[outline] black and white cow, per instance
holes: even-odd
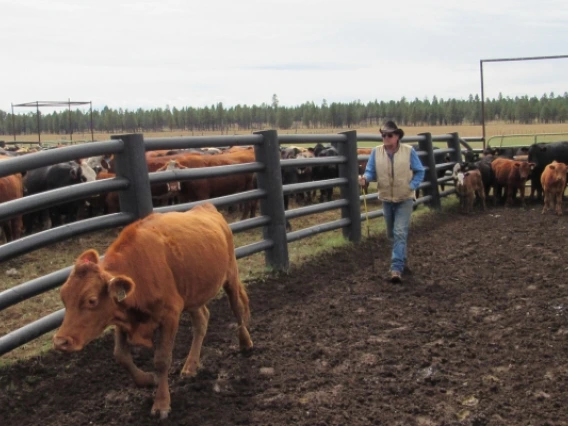
[[[528,161],[535,164],[531,174],[531,200],[534,196],[535,191],[539,200],[541,199],[543,190],[541,180],[541,176],[546,166],[554,161],[567,164],[568,162],[568,141],[560,141],[562,142],[546,143],[540,143],[530,146],[528,153]]]
[[[94,170],[84,162],[71,161],[29,170],[23,178],[24,190],[24,196],[28,196],[59,188],[61,188],[83,182],[88,182],[96,180],[96,174]],[[57,226],[63,223],[71,222],[76,220],[80,207],[84,204],[84,200],[77,200],[71,202],[62,204],[43,210],[24,215],[24,226],[28,234],[31,233],[33,228],[37,225],[43,230],[48,229],[52,226]]]

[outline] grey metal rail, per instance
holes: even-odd
[[[299,230],[297,231],[287,233],[287,240],[289,243],[304,238],[318,234],[324,232],[330,231],[344,227],[349,225],[351,221],[347,218],[344,218],[333,221]]]
[[[106,154],[114,154],[122,152],[124,148],[124,142],[120,140],[107,141],[87,144],[69,146],[62,149],[55,149],[38,152],[12,158],[0,162],[0,177],[2,177],[53,164],[84,158]]]
[[[128,188],[129,182],[126,178],[116,177],[114,178],[76,184],[65,187],[26,196],[22,198],[6,202],[0,204],[0,221],[20,215],[26,212],[31,212],[65,203],[98,195],[102,193],[122,190]]]
[[[5,290],[0,293],[0,311],[1,311],[13,305],[58,287],[67,279],[73,267],[71,266],[24,283]]]
[[[339,143],[347,141],[347,136],[340,134],[296,134],[292,135],[288,134],[278,135],[278,139],[281,144],[302,143],[328,143],[339,142]]]
[[[232,165],[216,166],[182,169],[176,169],[169,171],[151,172],[149,175],[150,183],[155,184],[168,182],[178,180],[193,180],[207,178],[221,177],[234,175],[238,174],[260,172],[266,168],[262,163],[255,162],[253,163],[245,163]]]
[[[324,189],[343,185],[347,185],[347,178],[334,178],[334,179],[306,182],[297,184],[293,184],[283,185],[283,191],[284,195],[286,195],[297,192],[313,190],[320,189]]]
[[[169,149],[198,148],[203,147],[220,147],[233,146],[256,145],[263,143],[263,135],[252,134],[252,135],[218,136],[202,136],[180,137],[150,138],[144,139],[145,147],[146,151]]]
[[[155,212],[161,213],[174,212],[174,211],[181,212],[186,211],[196,206],[206,202],[211,203],[217,207],[221,207],[228,206],[233,204],[265,198],[267,194],[266,191],[259,189],[255,189],[231,195],[213,198],[211,199],[186,203],[168,206],[157,207],[152,210]]]
[[[240,247],[235,250],[235,254],[237,259],[243,258],[256,253],[270,249],[274,246],[274,242],[268,239],[259,242]]]
[[[67,224],[48,230],[40,232],[0,246],[0,262],[5,261],[40,248],[77,236],[96,231],[123,226],[135,220],[133,215],[126,213],[116,213],[87,219]]]
[[[336,200],[298,208],[291,210],[286,210],[285,215],[286,219],[292,219],[303,216],[337,209],[349,205],[348,201],[344,199],[339,199],[341,200]]]
[[[256,228],[269,224],[271,220],[269,216],[260,216],[243,220],[230,224],[230,227],[233,233],[234,234]]]
[[[0,337],[0,356],[44,334],[57,328],[62,323],[64,315],[64,308],[27,325]]]

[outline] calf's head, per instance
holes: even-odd
[[[53,338],[54,347],[59,350],[69,352],[81,350],[84,346],[97,337],[120,316],[121,306],[127,298],[133,294],[135,286],[134,282],[129,278],[124,276],[113,277],[100,267],[98,253],[94,250],[88,250],[78,257],[73,270],[61,289],[61,298],[66,309],[64,320],[59,330]]]
[[[313,151],[307,150],[306,150],[299,153],[296,158],[301,159],[309,159],[314,158],[314,156]],[[300,175],[307,175],[311,174],[312,170],[312,166],[306,166],[302,167],[297,167],[297,173]]]
[[[182,165],[177,161],[175,159],[171,159],[163,166],[156,170],[157,172],[162,171],[170,171],[178,169],[187,169],[188,167]],[[181,181],[175,181],[173,182],[167,182],[167,186],[168,192],[177,192],[181,191]]]
[[[568,167],[565,163],[561,163],[556,161],[554,161],[546,167],[553,171],[551,172],[554,177],[554,179],[552,180],[559,182],[565,179],[568,172]]]
[[[514,162],[514,168],[518,171],[519,177],[521,181],[526,181],[530,175],[531,172],[535,165],[534,163],[530,162],[521,162],[518,161]]]

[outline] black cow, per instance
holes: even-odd
[[[519,147],[521,148],[513,147],[499,147],[495,148],[491,147],[487,147],[483,152],[485,156],[491,155],[492,156],[513,159],[517,156],[521,156],[528,155],[529,147]]]
[[[294,167],[286,167],[282,169],[282,185],[296,184],[299,182],[298,177],[297,169]],[[296,159],[300,151],[297,147],[280,147],[280,155],[281,159]],[[287,194],[283,196],[284,200],[284,209],[288,211],[290,195]],[[291,231],[291,225],[286,218],[286,229]]]
[[[435,152],[441,148],[437,147],[433,147],[435,163],[437,165],[449,162],[451,161],[449,159],[446,153]],[[446,174],[446,170],[442,170],[438,169],[436,172],[437,179],[443,178]],[[414,144],[410,146],[412,146],[416,152],[421,150],[418,144]],[[416,190],[416,198],[420,198],[420,190]],[[443,182],[440,185],[442,191],[446,188]]]
[[[329,165],[314,166],[312,170],[313,181],[333,179],[339,177],[339,169],[337,164],[331,164]],[[333,147],[324,147],[319,144],[314,148],[314,156],[320,158],[322,157],[339,156],[337,149]],[[320,196],[319,198],[320,202],[324,202],[324,195],[328,201],[332,201],[333,188],[329,188],[325,189],[320,189]]]
[[[528,161],[535,164],[531,174],[531,199],[535,198],[533,193],[537,192],[537,199],[542,199],[542,191],[541,176],[546,166],[556,160],[557,162],[568,163],[568,141],[560,141],[562,142],[532,144],[528,151]]]
[[[489,196],[489,191],[494,185],[495,177],[494,172],[491,166],[492,161],[497,157],[491,155],[487,155],[482,158],[475,162],[474,161],[474,166],[480,171],[484,188],[485,194],[487,196]]]
[[[478,161],[479,159],[479,153],[478,153],[471,151],[468,150],[463,153],[464,162],[467,163],[474,163]],[[450,162],[447,158],[447,161],[445,162]]]
[[[26,174],[23,180],[25,196],[36,194],[46,191],[64,187],[78,183],[95,180],[96,176],[94,170],[84,163],[80,164],[74,161],[66,162],[30,170]],[[39,223],[41,230],[48,229],[52,226],[57,226],[65,222],[70,222],[76,220],[80,207],[84,204],[84,200],[78,200],[58,205],[45,210],[39,211],[24,215],[24,226],[27,233],[31,233],[35,224]]]

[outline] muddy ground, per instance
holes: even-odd
[[[568,217],[541,216],[539,206],[527,210],[498,208],[468,216],[450,212],[423,219],[411,231],[409,251],[413,272],[400,286],[385,282],[390,249],[382,238],[338,250],[291,271],[286,275],[248,285],[252,314],[251,334],[256,347],[247,357],[238,352],[234,324],[225,298],[211,303],[211,322],[202,353],[202,368],[196,378],[182,379],[178,375],[188,351],[191,334],[188,317],[183,317],[174,354],[174,365],[171,373],[172,411],[165,425],[568,425]],[[5,425],[148,425],[161,423],[149,415],[154,390],[137,388],[112,358],[112,337],[110,333],[75,355],[52,353],[0,370],[0,424]],[[151,352],[143,350],[136,353],[137,363],[151,369]]]

